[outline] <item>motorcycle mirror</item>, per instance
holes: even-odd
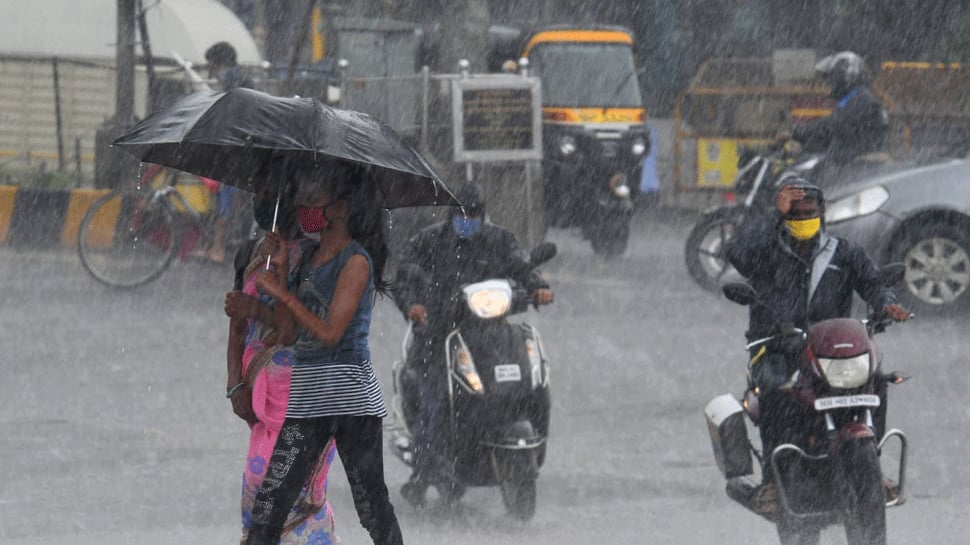
[[[757,294],[751,286],[745,283],[726,283],[722,288],[722,292],[729,301],[745,306],[750,305],[757,300]]]
[[[886,286],[892,286],[901,282],[905,275],[906,267],[903,263],[895,262],[881,266],[879,270],[879,280]]]
[[[530,264],[533,266],[537,266],[550,260],[557,254],[557,245],[551,242],[543,242],[533,249],[530,253]]]

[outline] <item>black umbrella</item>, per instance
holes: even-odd
[[[112,144],[144,161],[160,164],[206,177],[248,190],[252,189],[253,176],[274,159],[287,158],[311,164],[338,161],[366,167],[364,173],[376,182],[382,207],[457,205],[461,204],[421,155],[392,129],[369,115],[360,112],[331,108],[312,98],[284,98],[249,89],[239,88],[223,93],[204,91],[185,96],[139,123],[129,132],[115,140]]]

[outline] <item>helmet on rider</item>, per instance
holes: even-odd
[[[467,182],[458,192],[456,196],[463,206],[453,209],[451,217],[452,227],[459,238],[466,239],[472,238],[480,230],[485,214],[485,196],[484,189],[477,182]]]
[[[794,187],[803,191],[804,196],[800,200],[793,202],[791,208],[784,218],[785,225],[790,235],[796,240],[805,241],[813,239],[822,229],[822,225],[825,209],[825,202],[824,195],[820,187],[802,177],[794,177],[786,180],[782,183],[779,192],[786,187]]]
[[[868,82],[869,74],[864,61],[858,54],[850,51],[843,51],[823,58],[815,65],[815,71],[823,75],[826,79],[831,88],[831,96],[838,99],[843,97],[858,85]]]

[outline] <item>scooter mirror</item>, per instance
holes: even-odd
[[[550,260],[557,254],[557,246],[551,242],[543,242],[533,249],[530,253],[530,262],[532,266],[537,266]]]
[[[902,263],[896,262],[884,265],[880,267],[879,274],[880,281],[886,286],[893,286],[901,282],[905,275],[906,269],[905,265]]]
[[[727,299],[738,304],[747,306],[753,304],[757,299],[757,294],[751,286],[745,283],[728,283],[722,286],[722,291]]]

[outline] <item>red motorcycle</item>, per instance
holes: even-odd
[[[903,383],[909,377],[899,372],[881,373],[881,357],[872,336],[885,330],[891,319],[874,315],[868,320],[841,318],[816,322],[805,331],[788,325],[779,327],[776,335],[749,343],[747,349],[793,347],[796,354],[795,371],[781,389],[793,399],[799,414],[789,422],[788,436],[798,439],[778,445],[772,452],[763,454],[748,441],[745,414],[755,426],[759,424],[758,391],[748,373],[748,389],[740,401],[728,393],[712,400],[705,409],[717,464],[727,480],[726,493],[743,506],[775,523],[782,545],[817,545],[821,529],[831,524],[843,524],[849,545],[884,545],[886,541],[885,508],[904,503],[907,437],[897,428],[883,432],[887,385]],[[762,304],[748,284],[731,283],[721,289],[729,300],[743,305]],[[901,264],[883,267],[881,277],[888,286],[899,282],[905,270]],[[761,461],[762,473],[771,472],[768,486],[754,476],[753,457]],[[894,479],[884,477],[883,463],[895,468]]]

